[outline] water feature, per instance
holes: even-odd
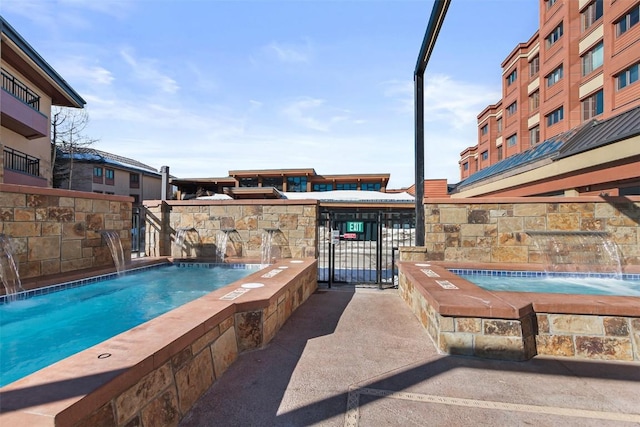
[[[118,231],[114,230],[105,230],[101,232],[101,233],[106,242],[109,249],[111,253],[118,274],[122,273],[125,267],[125,260],[124,253],[120,236]]]
[[[14,252],[11,239],[3,234],[0,234],[0,281],[4,288],[6,297],[5,301],[15,301],[17,292],[23,291],[16,261],[14,256]]]
[[[586,272],[609,273],[620,279],[622,273],[622,261],[617,247],[607,232],[591,231],[528,231],[527,235],[531,236],[537,249],[545,258],[545,272]]]
[[[184,255],[188,257],[197,255],[190,250],[195,246],[199,246],[201,242],[199,232],[193,227],[185,227],[181,228],[176,228],[176,235],[174,244],[178,253],[182,256]]]
[[[0,305],[0,328],[2,332],[2,344],[0,348],[0,387],[145,322],[177,307],[236,281],[256,271],[257,266],[248,265],[243,268],[232,268],[211,264],[193,264],[183,267],[165,265],[123,275],[112,275],[97,282],[71,283],[39,290],[42,294],[36,295],[7,304]]]
[[[265,228],[262,234],[261,249],[261,265],[264,266],[268,265],[274,262],[273,255],[274,238],[274,234],[280,230],[277,228]]]
[[[224,262],[227,255],[228,246],[230,242],[235,250],[235,245],[231,237],[232,232],[233,233],[237,231],[233,228],[223,228],[217,232],[216,237],[216,254],[217,258],[220,262]],[[235,255],[237,256],[237,250]]]

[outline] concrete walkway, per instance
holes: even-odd
[[[339,290],[320,289],[295,312],[267,348],[242,355],[203,397],[181,423],[180,427],[226,426],[415,426],[640,426],[640,364],[579,361],[565,359],[537,358],[527,362],[504,362],[443,355],[438,353],[429,337],[395,290],[355,289],[343,288]]]

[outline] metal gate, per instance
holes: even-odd
[[[415,245],[415,212],[411,210],[342,210],[321,210],[318,225],[318,281],[327,282],[329,287],[336,283],[369,284],[378,284],[380,288],[396,286],[396,273],[395,264],[399,247]]]

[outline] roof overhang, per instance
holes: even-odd
[[[81,108],[87,103],[34,49],[18,32],[0,16],[0,24],[1,42],[0,51],[2,60],[17,70],[27,78],[29,82],[35,85],[52,98],[52,105]]]

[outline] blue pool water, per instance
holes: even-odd
[[[605,276],[568,274],[556,274],[548,275],[538,272],[524,272],[461,270],[450,270],[459,276],[486,290],[521,292],[576,294],[603,295],[632,296],[640,297],[640,279],[634,275],[628,278],[619,279]]]
[[[214,266],[210,268],[180,267],[172,265],[148,269],[82,286],[16,301],[0,305],[0,386],[5,385],[62,359],[92,346],[246,276],[257,270],[248,268],[232,268],[225,266]]]

